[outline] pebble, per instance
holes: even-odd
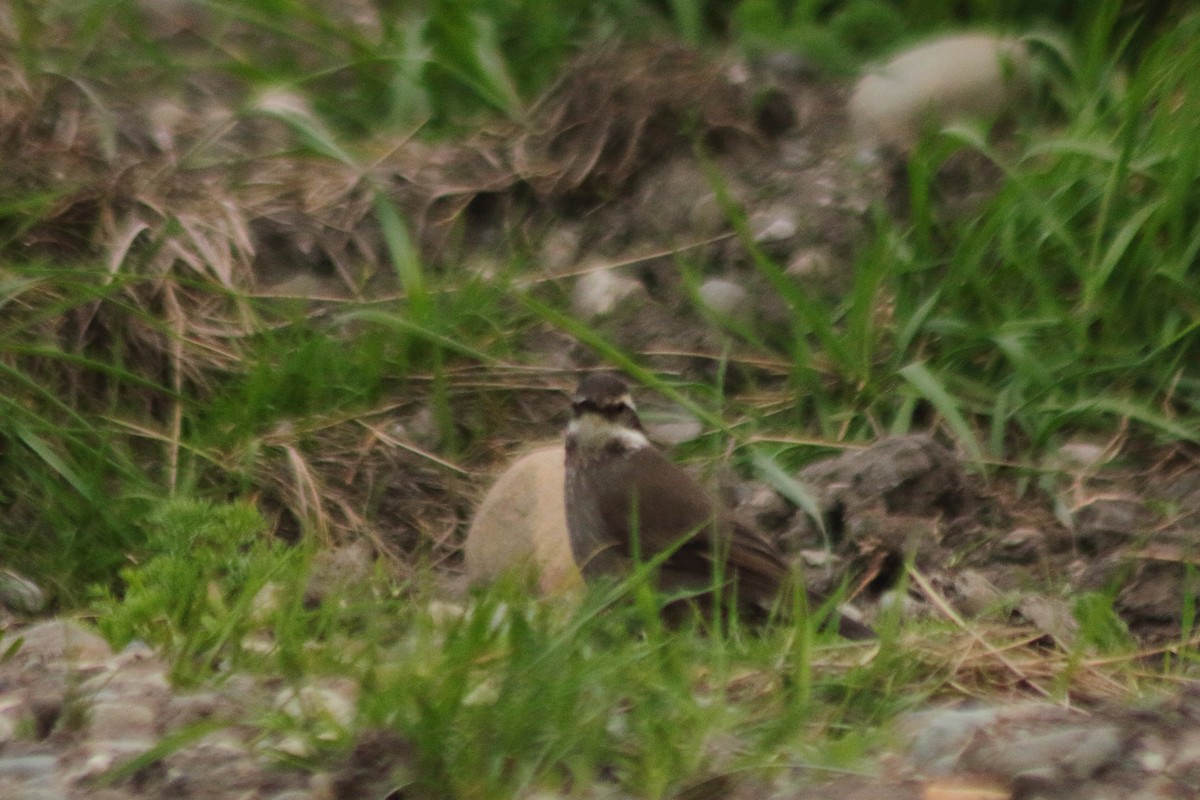
[[[617,274],[612,269],[597,269],[580,276],[573,287],[571,304],[574,312],[585,319],[592,319],[612,313],[620,306],[646,293],[645,287],[637,280]]]
[[[684,407],[676,404],[647,404],[639,406],[639,412],[644,426],[651,440],[662,445],[673,446],[698,438],[704,431],[704,424]]]
[[[577,225],[560,224],[548,231],[542,240],[540,250],[540,259],[542,268],[553,273],[565,270],[574,264],[578,255],[582,238],[581,229]]]
[[[1018,613],[1034,625],[1037,629],[1050,636],[1064,648],[1069,648],[1077,637],[1079,626],[1070,605],[1065,600],[1039,595],[1027,595],[1020,600],[1017,606]]]
[[[700,238],[715,236],[720,233],[728,227],[728,219],[715,194],[705,193],[700,196],[690,208],[688,216],[689,228],[693,234]]]
[[[1119,731],[1114,727],[1069,726],[1045,733],[1023,736],[998,736],[974,749],[960,766],[969,771],[974,770],[1010,779],[1029,774],[1076,780],[1087,779],[1122,753],[1124,743]]]
[[[786,274],[805,284],[822,282],[833,276],[833,260],[827,252],[817,249],[807,249],[799,251],[793,255],[785,269]]]
[[[88,666],[105,661],[113,655],[109,645],[102,637],[71,620],[63,619],[55,619],[39,623],[19,631],[14,637],[24,640],[17,657],[29,661],[36,660],[46,663],[67,661],[79,666]]]
[[[47,600],[44,591],[29,579],[9,570],[0,570],[0,606],[22,614],[33,614],[39,612],[45,607]]]
[[[133,702],[107,701],[94,703],[89,711],[88,736],[100,740],[116,740],[149,739],[155,734],[157,715],[150,707]]]
[[[752,311],[748,291],[737,283],[719,278],[710,278],[698,288],[697,293],[703,305],[720,316],[747,322]]]
[[[67,800],[67,794],[64,788],[56,782],[49,781],[31,784],[27,783],[17,787],[9,788],[5,787],[4,800]]]
[[[955,605],[963,613],[968,616],[976,616],[998,606],[1004,599],[1003,594],[988,578],[978,571],[970,569],[964,569],[957,572],[951,580],[957,599]]]
[[[311,792],[293,789],[281,792],[272,796],[271,800],[313,800],[314,796]]]
[[[19,779],[29,781],[33,781],[53,776],[58,768],[58,757],[51,755],[39,755],[0,757],[0,779]]]
[[[796,235],[798,228],[797,223],[790,213],[778,209],[756,212],[751,215],[749,222],[754,241],[759,244],[767,244],[779,242],[789,239]]]
[[[1146,528],[1151,522],[1152,515],[1140,500],[1129,497],[1108,496],[1095,498],[1072,511],[1072,522],[1077,545],[1084,554],[1100,553],[1130,541],[1146,532]]]
[[[1104,446],[1089,442],[1079,441],[1070,441],[1060,446],[1057,451],[1058,461],[1064,468],[1091,469],[1101,464],[1108,449]]]
[[[795,509],[780,493],[767,484],[759,482],[746,485],[747,491],[744,499],[739,498],[737,513],[747,515],[759,529],[769,531],[778,530],[784,527],[790,519]]]
[[[1024,527],[1015,529],[1006,535],[999,543],[999,555],[1005,561],[1012,563],[1027,564],[1036,562],[1044,555],[1045,547],[1044,538],[1039,530]]]
[[[287,689],[281,690],[277,694],[275,703],[277,708],[293,718],[329,718],[343,728],[348,728],[353,722],[356,714],[357,684],[349,680],[330,679],[319,686],[303,686],[299,690]]]

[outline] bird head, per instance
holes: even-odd
[[[626,384],[619,378],[609,373],[596,373],[586,377],[581,381],[572,398],[571,420],[568,426],[567,436],[568,448],[589,452],[599,452],[613,449],[632,450],[650,445],[636,412],[636,407]]]

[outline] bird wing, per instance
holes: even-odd
[[[713,556],[724,557],[724,572],[756,595],[774,595],[789,571],[784,559],[774,545],[756,532],[731,522],[711,502],[707,493],[689,474],[653,448],[639,448],[614,461],[613,468],[622,472],[596,480],[594,486],[607,495],[600,504],[607,514],[605,525],[616,535],[618,548],[628,557],[634,556],[633,531],[637,532],[639,552],[642,558],[649,558],[676,547],[664,568],[677,575],[689,575],[695,580],[711,580]]]
[[[653,448],[644,447],[633,450],[610,462],[604,469],[614,471],[612,475],[598,475],[592,484],[598,494],[606,528],[613,533],[628,556],[634,555],[634,537],[642,558],[649,558],[677,545],[681,537],[693,535],[714,520],[715,512],[705,493],[692,477]]]

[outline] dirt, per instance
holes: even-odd
[[[380,165],[380,175],[413,221],[426,259],[446,271],[485,271],[522,252],[535,266],[524,287],[545,301],[565,306],[572,275],[614,269],[644,289],[591,324],[650,369],[709,383],[722,369],[729,392],[781,383],[788,367],[740,354],[689,292],[680,263],[704,278],[719,277],[742,287],[768,343],[787,336],[786,308],[752,264],[721,206],[727,198],[746,209],[748,235],[806,291],[836,297],[851,285],[853,258],[874,203],[895,203],[902,176],[892,163],[866,167],[856,162],[843,109],[847,89],[786,60],[761,65],[703,57],[671,45],[649,45],[629,50],[607,49],[577,63],[535,108],[531,132],[491,131],[465,143],[404,148]],[[799,475],[816,492],[821,524],[762,485],[741,482],[742,509],[804,560],[813,581],[834,586],[847,576],[855,600],[871,610],[903,588],[913,613],[990,620],[1029,632],[1047,648],[1071,648],[1080,634],[1069,613],[1072,599],[1088,592],[1111,596],[1122,625],[1146,649],[1180,639],[1186,600],[1200,594],[1195,530],[1200,522],[1200,468],[1194,447],[1067,442],[1050,470],[991,469],[986,479],[935,432],[887,440],[810,466]],[[524,332],[519,360],[526,370],[456,374],[451,404],[460,419],[505,420],[470,457],[469,471],[448,469],[429,456],[437,447],[421,397],[361,426],[315,432],[323,457],[313,462],[313,495],[326,498],[325,528],[332,541],[356,531],[401,569],[417,553],[456,573],[459,541],[488,472],[529,440],[556,438],[565,419],[565,394],[581,371],[601,363],[594,350],[541,323]],[[310,296],[384,296],[398,290],[386,269],[361,277],[345,265],[382,247],[359,192],[333,193],[318,204],[277,196],[249,230],[257,248],[254,280],[263,292],[303,285]],[[345,766],[324,789],[263,772],[238,749],[182,750],[173,769],[207,774],[205,786],[189,790],[165,772],[111,796],[191,796],[354,797],[387,792],[378,775],[404,761],[405,745],[377,732],[365,735]],[[1138,746],[1110,755],[1083,777],[1099,797],[1147,786],[1183,798],[1197,784],[1193,755]],[[1181,742],[1198,720],[1193,694],[1144,710],[1104,708],[1082,720],[1045,717],[1030,732],[1118,727],[1141,742]],[[847,780],[779,797],[914,797],[936,783],[910,757],[894,777]],[[947,209],[987,191],[996,177],[967,163],[950,168],[938,188]],[[1019,797],[1086,795],[1053,794],[1070,775],[991,775]],[[293,480],[268,465],[261,477],[286,533]],[[949,774],[978,775],[980,765],[961,761]],[[6,747],[0,766],[23,754]]]

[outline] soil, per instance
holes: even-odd
[[[517,252],[534,264],[522,287],[547,302],[563,306],[578,275],[611,271],[637,286],[589,323],[652,370],[710,384],[722,369],[728,392],[779,384],[788,367],[740,354],[688,285],[680,266],[741,288],[739,313],[758,322],[768,342],[786,335],[786,308],[751,263],[722,206],[731,201],[746,209],[747,234],[806,292],[836,297],[852,284],[852,261],[873,208],[897,196],[896,163],[859,164],[844,119],[847,88],[786,59],[759,64],[713,60],[667,44],[595,53],[574,66],[535,109],[534,133],[490,132],[463,144],[400,153],[379,167],[418,230],[425,259],[469,278],[498,268]],[[1183,633],[1185,600],[1199,595],[1200,453],[1188,445],[1152,445],[1127,439],[1064,441],[1046,465],[993,469],[986,480],[935,431],[887,440],[809,466],[800,475],[819,501],[821,525],[764,485],[737,480],[738,509],[808,563],[810,579],[829,588],[848,578],[854,600],[869,611],[900,601],[914,615],[950,616],[1016,630],[1028,645],[1066,654],[1083,636],[1070,611],[1075,598],[1090,592],[1112,597],[1122,625],[1154,659],[1170,658]],[[374,507],[373,520],[330,519],[337,530],[368,530],[373,550],[401,568],[417,551],[456,576],[460,538],[490,473],[528,442],[555,438],[565,419],[565,391],[601,357],[558,329],[539,324],[524,333],[518,360],[526,369],[456,374],[453,411],[463,421],[505,420],[472,455],[467,473],[444,469],[422,454],[438,447],[420,400],[399,407],[385,426],[330,433],[318,472],[336,491],[336,509]],[[1200,777],[1196,693],[1189,690],[1137,710],[1098,691],[1071,700],[1094,709],[1087,715],[1043,713],[1011,737],[1011,746],[1060,732],[1121,730],[1120,748],[1098,734],[1094,761],[1074,772],[990,771],[980,764],[978,739],[939,772],[911,753],[900,755],[882,778],[843,778],[814,789],[773,787],[777,797],[935,797],[938,786],[1001,787],[1015,797],[1194,796]],[[383,797],[389,788],[377,776],[404,758],[405,745],[371,731],[341,769],[321,784],[264,770],[235,739],[182,748],[165,767],[102,790],[88,783],[95,767],[79,741],[5,747],[0,756],[0,785],[27,797]],[[384,270],[362,283],[329,266],[317,243],[299,253],[268,250],[259,256],[259,290],[321,297],[384,296],[397,290]],[[52,661],[10,663],[4,699],[63,708],[70,689]],[[996,176],[960,163],[936,187],[948,210],[988,191]],[[286,214],[262,222],[260,243],[294,240]],[[1037,674],[1015,675],[1001,698],[1036,697]],[[104,655],[95,670],[135,670],[123,656]],[[369,250],[378,241],[352,222],[353,240]],[[1013,726],[999,717],[980,725],[988,737]],[[216,715],[230,700],[214,693],[203,697]],[[62,759],[53,770],[35,759],[43,754]],[[153,714],[180,700],[153,699]],[[721,794],[741,796],[737,785],[721,785]],[[189,783],[179,775],[201,773],[205,781]]]

